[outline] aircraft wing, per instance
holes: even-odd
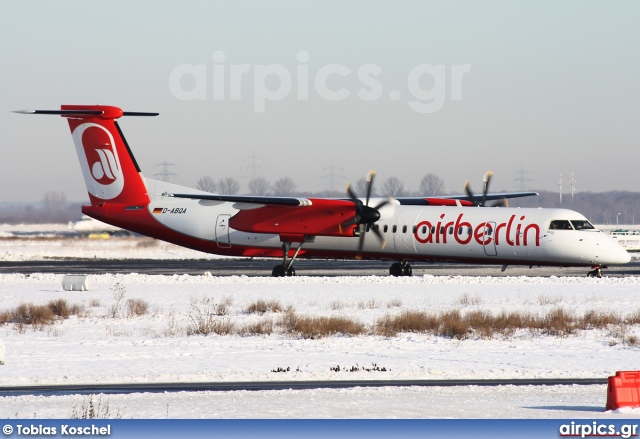
[[[402,197],[394,198],[402,205],[429,205],[438,204],[436,200],[459,200],[473,203],[482,201],[484,195],[480,194],[471,196],[465,194],[463,195],[450,195],[421,197]],[[487,194],[484,199],[487,201],[494,200],[498,200],[534,196],[540,195],[535,192],[509,192],[507,193],[497,193]]]
[[[313,205],[312,201],[307,198],[281,197],[255,196],[231,195],[185,194],[171,193],[165,192],[163,196],[179,198],[196,199],[214,202],[232,202],[248,206],[278,206],[303,207]],[[450,204],[455,205],[455,202],[447,203],[446,200],[458,200],[469,203],[478,202],[483,198],[481,194],[472,196],[466,195],[460,195],[420,197],[400,197],[394,198],[402,205],[446,205]],[[510,192],[506,193],[497,193],[487,194],[485,198],[486,201],[535,196],[539,194],[535,192]],[[328,199],[326,200],[347,201],[346,199]]]
[[[164,192],[163,196],[182,198],[205,200],[215,202],[231,202],[249,205],[260,205],[302,207],[313,205],[309,199],[304,198],[282,197],[251,196],[233,195],[217,195],[195,194],[184,194],[168,193]]]
[[[500,200],[506,198],[516,198],[534,196],[540,195],[536,192],[509,192],[507,193],[494,193],[486,194],[485,199],[488,200]],[[432,198],[437,198],[454,199],[472,201],[478,201],[482,200],[483,196],[482,194],[475,195],[472,197],[466,194],[464,195],[442,196],[429,197]]]

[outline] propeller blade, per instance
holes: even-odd
[[[507,198],[502,198],[504,199],[495,202],[490,206],[494,207],[508,207],[508,202]]]
[[[475,197],[470,187],[469,182],[468,180],[467,180],[464,185],[464,190],[467,195],[470,199],[470,201],[474,203],[475,204],[477,204]]]
[[[386,245],[386,240],[380,231],[378,227],[371,227],[371,229],[377,237],[381,243],[381,249],[384,249]]]
[[[380,213],[378,209],[392,202],[391,196],[388,200],[384,200],[374,207],[369,207],[369,202],[371,198],[373,182],[376,174],[372,169],[366,176],[366,200],[364,204],[358,199],[357,195],[348,183],[346,190],[350,198],[354,202],[356,210],[354,217],[339,225],[342,234],[343,227],[349,227],[356,224],[359,226],[360,233],[356,255],[356,259],[362,259],[362,255],[366,236],[368,231],[373,231],[381,243],[383,249],[386,245],[386,240],[375,224],[380,218]]]
[[[484,176],[483,179],[483,188],[482,199],[480,204],[481,206],[485,206],[489,185],[491,179],[494,174],[490,171],[487,171]]]
[[[371,170],[367,175],[366,179],[367,185],[366,202],[364,204],[368,206],[372,188],[373,181],[376,174],[376,171]]]
[[[365,230],[361,230],[361,233],[359,239],[357,252],[356,257],[357,259],[361,259],[362,257],[362,253],[364,245],[364,241],[366,233]]]
[[[359,224],[360,220],[359,216],[356,212],[356,215],[348,220],[340,224],[340,227],[349,227],[356,224]]]
[[[348,194],[352,201],[356,202],[358,201],[358,197],[357,196],[351,187],[351,185],[352,184],[348,183],[346,190]]]
[[[391,203],[392,199],[390,196],[388,199],[381,202],[373,208],[377,210],[381,208],[386,205]]]

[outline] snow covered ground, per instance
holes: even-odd
[[[215,259],[220,257],[208,254],[145,237],[118,237],[106,239],[99,232],[93,240],[79,235],[73,230],[73,225],[59,224],[20,224],[16,225],[0,224],[0,261],[17,261],[40,260],[52,258],[82,258],[123,259]],[[74,237],[66,237],[62,235],[76,233]]]
[[[298,277],[294,278],[186,276],[90,275],[90,292],[64,292],[61,274],[4,274],[0,276],[0,311],[13,309],[22,303],[44,304],[59,297],[84,306],[86,312],[41,329],[0,326],[0,338],[6,347],[5,364],[0,366],[0,386],[60,383],[97,383],[120,382],[396,379],[606,377],[620,370],[638,370],[640,363],[640,347],[627,344],[624,337],[640,336],[640,327],[631,326],[587,331],[561,338],[520,331],[509,337],[496,336],[490,340],[474,337],[461,341],[426,334],[402,333],[391,338],[376,335],[336,336],[310,340],[282,333],[277,329],[269,336],[213,335],[187,335],[185,330],[194,311],[192,303],[210,299],[214,303],[227,305],[224,318],[238,328],[267,318],[276,321],[283,313],[249,314],[247,308],[258,300],[273,300],[303,316],[347,316],[371,328],[379,318],[409,310],[436,312],[451,310],[516,311],[544,314],[557,307],[580,314],[589,310],[608,311],[624,316],[640,310],[640,278],[631,277],[597,279],[550,277],[473,277],[423,276],[408,278],[374,277]],[[382,417],[549,418],[640,417],[640,411],[604,412],[607,386],[515,387],[507,386],[496,388],[471,387],[449,388],[359,388],[342,390],[178,393],[93,396],[109,403],[110,415],[137,418],[373,418]],[[136,238],[131,240],[15,239],[7,237],[1,241],[0,260],[37,259],[46,250],[56,256],[81,257],[92,252],[115,257],[148,254],[161,257],[157,246],[164,246],[177,257],[187,257],[190,251],[166,244],[136,244],[147,240]],[[75,407],[87,404],[88,396],[0,396],[0,418],[67,418]],[[149,313],[138,317],[110,316],[119,289],[126,299],[142,299],[149,303]],[[364,371],[374,364],[387,371]],[[193,251],[191,257],[207,257]],[[272,372],[281,368],[290,372]]]

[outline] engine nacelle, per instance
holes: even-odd
[[[305,236],[320,236],[353,237],[358,224],[347,223],[356,216],[356,206],[352,201],[342,200],[308,199],[313,203],[309,206],[300,207],[282,206],[267,206],[250,210],[241,210],[229,220],[229,226],[234,229],[249,233],[281,234]]]

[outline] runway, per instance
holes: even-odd
[[[21,395],[43,395],[78,394],[82,395],[103,394],[160,393],[169,392],[191,392],[214,391],[218,392],[237,391],[315,390],[320,389],[342,389],[360,387],[450,387],[473,386],[489,387],[500,386],[550,386],[573,385],[607,385],[607,378],[569,378],[565,379],[471,379],[449,380],[335,380],[313,381],[268,381],[246,382],[207,382],[133,383],[128,383],[57,385],[0,386],[0,396]]]
[[[173,259],[169,260],[149,259],[113,259],[51,258],[53,259],[30,261],[0,261],[0,273],[19,273],[23,274],[42,273],[61,273],[101,274],[112,273],[125,274],[132,273],[162,275],[187,274],[192,275],[202,275],[208,272],[215,276],[271,276],[271,270],[281,261],[274,259]],[[545,277],[556,276],[585,277],[590,268],[582,267],[545,267],[509,266],[504,272],[501,265],[473,265],[450,263],[412,263],[413,276],[431,275],[438,276],[528,276]],[[329,261],[313,260],[298,260],[295,265],[298,276],[389,276],[389,262],[375,261],[333,260]],[[623,266],[617,266],[602,270],[605,276],[615,277],[634,276],[640,275],[640,262],[632,262]]]

